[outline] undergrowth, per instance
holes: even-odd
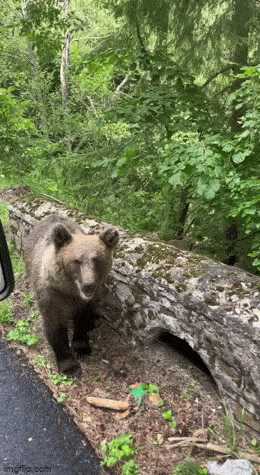
[[[136,453],[136,449],[134,443],[133,436],[130,434],[124,434],[119,436],[111,441],[102,443],[101,447],[101,451],[103,456],[103,461],[102,463],[105,467],[110,468],[120,464],[122,468],[122,475],[139,475],[139,469],[137,464],[134,459]]]
[[[31,333],[31,329],[30,322],[27,320],[18,320],[16,324],[14,329],[9,331],[6,337],[8,341],[14,341],[14,342],[23,344],[29,347],[37,345],[39,342],[39,337]]]

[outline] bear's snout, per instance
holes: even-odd
[[[94,281],[89,281],[84,283],[79,281],[80,280],[76,280],[75,283],[78,290],[78,293],[80,297],[83,301],[88,302],[93,299],[94,296],[98,287],[96,282]]]
[[[82,291],[86,296],[91,295],[95,292],[96,288],[96,283],[92,282],[94,283],[88,283],[83,285],[82,287]]]

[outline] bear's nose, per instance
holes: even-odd
[[[82,288],[83,293],[87,295],[91,294],[95,291],[96,285],[95,283],[87,283],[89,284],[84,284]]]

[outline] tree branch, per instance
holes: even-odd
[[[222,74],[231,69],[234,65],[233,63],[228,65],[227,65],[220,70],[211,75],[201,87],[203,88],[205,87],[212,82],[215,78],[221,74]]]
[[[92,100],[90,96],[87,96],[87,98],[90,104],[91,108],[92,109],[95,116],[96,118],[98,114],[97,113],[96,109]]]
[[[127,74],[123,80],[118,86],[116,89],[115,94],[116,94],[120,93],[121,89],[126,85],[129,79],[129,74]]]

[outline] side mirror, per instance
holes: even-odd
[[[8,297],[14,288],[14,277],[10,257],[7,244],[3,227],[0,220],[0,301]]]

